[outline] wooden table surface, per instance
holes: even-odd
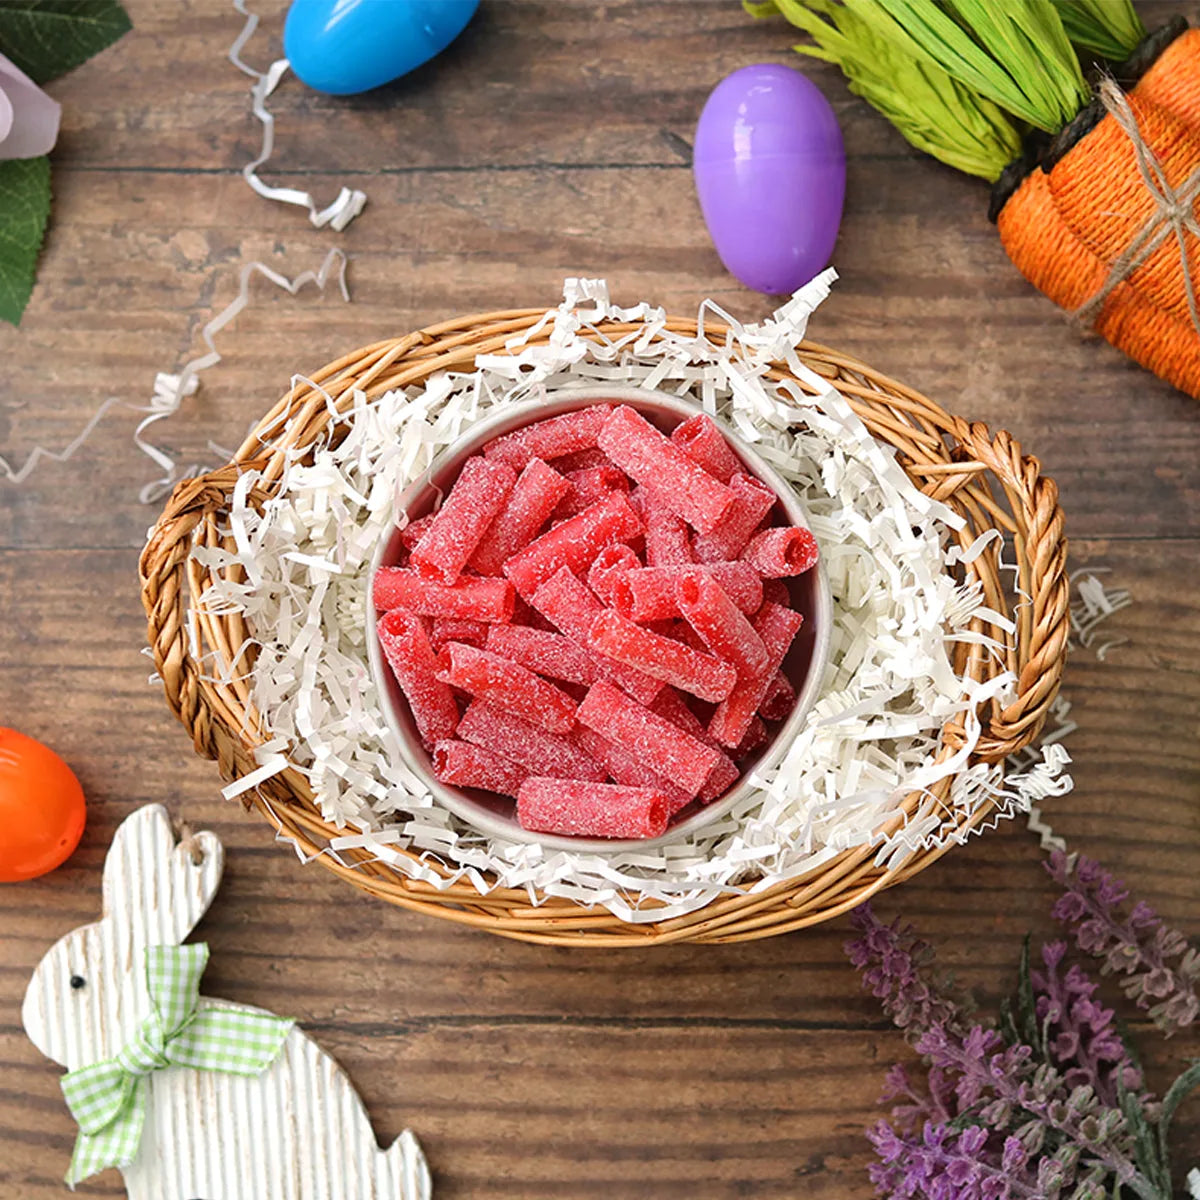
[[[591,952],[517,945],[370,901],[273,843],[268,827],[221,798],[214,765],[197,760],[148,676],[135,561],[154,512],[136,498],[153,471],[130,441],[137,414],[115,408],[70,464],[44,464],[22,487],[0,486],[0,720],[54,746],[77,771],[91,803],[83,846],[59,872],[0,892],[0,1198],[59,1197],[74,1132],[52,1066],[23,1038],[18,1011],[29,972],[53,939],[98,915],[101,862],[116,824],[139,804],[165,801],[175,818],[217,831],[228,849],[225,885],[198,933],[212,945],[206,992],[294,1014],[350,1071],[385,1142],[410,1124],[428,1151],[439,1200],[601,1197],[840,1200],[868,1196],[866,1140],[885,1067],[907,1052],[842,956],[847,922],[744,946]],[[208,440],[227,446],[301,373],[356,346],[461,312],[556,302],[564,275],[604,275],[621,303],[647,298],[686,314],[708,295],[744,318],[764,317],[772,306],[723,272],[697,210],[687,156],[695,121],[708,90],[730,70],[760,60],[792,61],[788,26],[748,19],[735,2],[617,3],[487,0],[465,35],[440,60],[385,90],[340,101],[285,82],[273,100],[280,144],[267,178],[313,189],[324,203],[344,181],[369,193],[369,207],[343,236],[311,228],[302,212],[258,199],[239,176],[260,143],[245,79],[223,57],[241,22],[226,3],[129,0],[135,31],[49,90],[64,103],[64,130],[54,157],[55,211],[37,288],[20,330],[0,327],[0,453],[65,445],[106,397],[144,406],[156,375],[196,354],[200,328],[235,295],[238,266],[256,258],[289,275],[315,266],[333,244],[349,254],[353,303],[309,290],[294,299],[256,281],[252,307],[218,338],[226,358],[160,436],[184,461],[212,460]],[[1013,431],[1060,483],[1074,566],[1103,567],[1137,599],[1110,627],[1130,640],[1103,664],[1078,653],[1068,667],[1077,789],[1047,810],[1074,848],[1100,857],[1189,935],[1200,936],[1200,406],[1076,330],[1012,270],[985,215],[986,189],[912,151],[828,69],[805,66],[835,105],[850,153],[846,214],[835,259],[842,281],[813,324],[814,336],[858,355],[960,412]],[[1049,933],[1052,893],[1035,839],[1017,822],[959,849],[877,905],[915,920],[986,1007],[1007,991],[1023,932]],[[1164,1042],[1135,1020],[1158,1084],[1170,1062],[1200,1053],[1200,1035]],[[272,0],[247,56],[262,65],[278,53],[283,3]],[[1196,1104],[1183,1115],[1180,1167],[1200,1159]],[[1200,18],[1193,3],[1143,5],[1150,26],[1177,11]],[[121,1195],[119,1175],[110,1171],[80,1189],[84,1195]]]

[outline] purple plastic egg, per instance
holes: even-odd
[[[769,294],[791,293],[823,269],[830,260],[841,219],[845,187],[845,152],[841,132],[831,107],[816,86],[802,74],[784,65],[765,63],[748,66],[729,75],[713,90],[698,120],[694,149],[694,176],[701,209],[715,247],[725,267],[747,287]]]

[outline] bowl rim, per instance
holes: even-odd
[[[548,388],[542,397],[509,405],[474,422],[466,432],[438,453],[423,472],[394,496],[387,512],[388,522],[373,553],[365,578],[368,662],[377,698],[395,746],[384,741],[384,753],[395,749],[406,767],[427,789],[436,802],[482,834],[550,850],[613,855],[655,848],[686,838],[725,817],[749,793],[755,773],[773,768],[802,728],[819,694],[827,671],[832,629],[833,603],[823,555],[818,561],[812,619],[814,638],[811,659],[792,710],[761,755],[728,792],[652,839],[603,839],[541,833],[522,829],[515,816],[502,817],[459,790],[434,778],[423,749],[417,750],[392,702],[387,669],[376,630],[379,615],[372,600],[375,575],[395,553],[400,531],[394,518],[428,493],[434,476],[451,464],[466,459],[488,440],[528,424],[606,400],[652,406],[684,419],[701,413],[713,417],[748,471],[772,487],[790,523],[812,530],[807,513],[796,491],[729,425],[692,398],[643,387],[589,383]]]

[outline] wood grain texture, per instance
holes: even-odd
[[[372,903],[274,845],[268,829],[220,798],[214,769],[198,761],[147,679],[135,560],[152,513],[135,500],[153,468],[129,444],[135,414],[115,409],[72,464],[45,464],[23,487],[0,486],[0,720],[54,745],[78,772],[91,801],[81,850],[53,876],[0,891],[0,1200],[60,1196],[72,1133],[53,1067],[21,1036],[18,1011],[28,973],[55,937],[98,914],[101,861],[118,821],[140,803],[162,801],[194,827],[215,829],[227,847],[226,883],[199,932],[214,947],[205,992],[293,1013],[347,1066],[386,1142],[410,1123],[428,1151],[439,1197],[866,1198],[867,1125],[885,1067],[905,1051],[842,958],[845,922],[745,946],[672,948],[649,954],[545,950],[500,941]],[[222,57],[241,21],[224,5],[132,2],[133,34],[50,89],[65,104],[64,137],[55,158],[55,214],[38,286],[21,330],[0,329],[0,454],[65,444],[106,396],[144,405],[157,370],[175,369],[198,349],[198,330],[234,296],[238,266],[256,257],[289,274],[317,265],[330,244],[346,247],[354,302],[254,285],[255,304],[218,338],[228,357],[161,437],[187,461],[213,461],[207,440],[232,445],[290,379],[355,346],[456,313],[555,301],[564,274],[607,275],[618,300],[649,298],[684,313],[710,294],[743,319],[766,315],[772,303],[740,288],[720,269],[696,207],[686,158],[696,115],[710,86],[727,71],[762,58],[788,61],[789,28],[744,17],[736,3],[484,2],[478,23],[437,63],[374,95],[339,102],[287,82],[274,97],[280,148],[268,174],[331,195],[343,181],[369,192],[369,208],[341,238],[313,230],[300,213],[255,198],[238,174],[258,145],[244,79]],[[1061,484],[1074,565],[1107,566],[1138,602],[1111,622],[1130,642],[1103,664],[1074,655],[1065,686],[1081,728],[1070,740],[1077,789],[1047,811],[1075,847],[1102,858],[1185,932],[1200,937],[1200,409],[1099,342],[1083,339],[1010,268],[984,215],[985,190],[912,153],[830,70],[804,66],[835,104],[851,156],[847,209],[835,262],[843,276],[813,335],[863,357],[954,410],[1013,430]],[[1051,893],[1034,839],[1014,825],[957,850],[878,906],[921,925],[945,962],[991,1006],[1007,990],[1023,931],[1049,934]],[[284,4],[273,1],[247,55],[259,64],[275,54]],[[1147,1032],[1155,1078],[1200,1047],[1195,1034],[1163,1046]],[[1200,1156],[1196,1105],[1184,1110],[1180,1163]],[[1196,3],[1139,5],[1151,25]],[[81,1193],[120,1195],[111,1172]]]

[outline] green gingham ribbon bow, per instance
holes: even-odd
[[[206,943],[179,946],[162,945],[145,948],[146,972],[153,1009],[116,1057],[69,1072],[61,1081],[67,1104],[80,1129],[66,1181],[70,1186],[110,1166],[126,1167],[133,1161],[142,1135],[146,1112],[146,1076],[153,1071],[173,1065],[250,1076],[259,1074],[275,1060],[294,1022],[257,1011],[227,1007],[198,1009],[199,982],[210,955]]]

